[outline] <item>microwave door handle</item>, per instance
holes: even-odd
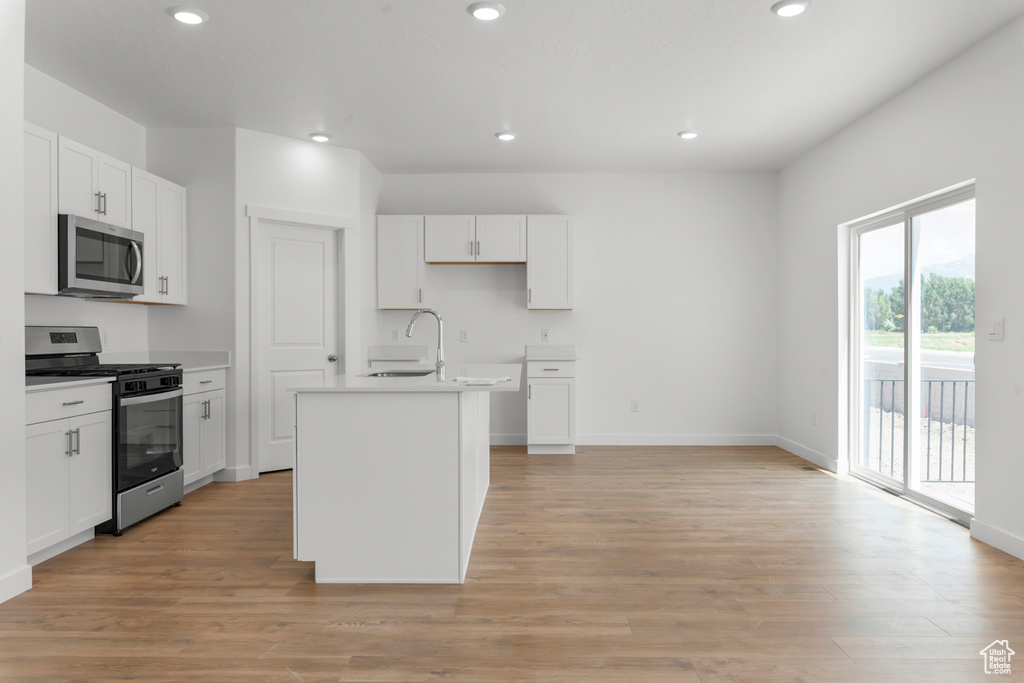
[[[156,402],[183,396],[183,388],[171,391],[163,392],[136,397],[123,398],[118,401],[121,406],[129,406]]]
[[[141,250],[137,242],[131,241],[130,243],[132,251],[135,255],[135,267],[134,272],[131,277],[131,284],[137,284],[142,270],[142,257]]]

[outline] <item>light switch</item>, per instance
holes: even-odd
[[[1004,338],[1004,317],[999,317],[994,319],[993,319],[989,326],[988,332],[987,336],[989,340],[996,341],[1002,341]]]

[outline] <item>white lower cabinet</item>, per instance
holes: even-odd
[[[546,346],[527,346],[527,454],[575,454],[575,346]]]
[[[183,399],[183,463],[184,485],[188,485],[210,476],[225,468],[226,437],[225,420],[225,374],[223,370],[205,372],[185,375],[185,395]]]
[[[105,411],[29,424],[26,430],[27,554],[31,555],[72,537],[110,519],[112,511],[111,411]]]

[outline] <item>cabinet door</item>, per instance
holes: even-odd
[[[69,534],[74,535],[112,518],[112,472],[111,411],[105,411],[71,418],[68,423],[73,434],[74,451],[68,460],[69,470]]]
[[[186,189],[168,181],[161,179],[158,188],[158,197],[157,201],[158,215],[159,258],[160,270],[159,275],[163,277],[163,303],[183,305],[187,303],[186,252]]]
[[[521,263],[527,261],[527,230],[526,217],[517,215],[489,215],[476,217],[476,261],[481,262],[514,262]]]
[[[80,215],[92,218],[98,218],[98,168],[99,156],[97,151],[59,135],[58,167],[59,173],[58,193],[60,213]]]
[[[423,242],[423,216],[377,216],[377,309],[417,309],[425,306],[423,289],[425,272]]]
[[[135,302],[161,302],[162,298],[159,277],[159,245],[157,203],[159,178],[140,169],[133,169],[132,186],[132,229],[144,234],[143,253],[143,271],[144,293],[134,298]]]
[[[527,378],[528,398],[528,444],[573,444],[575,440],[574,380],[558,378]]]
[[[527,303],[529,309],[573,309],[573,241],[571,219],[566,216],[528,216]]]
[[[131,165],[100,153],[98,160],[98,191],[103,194],[100,206],[99,219],[110,224],[126,228],[131,228],[132,213],[131,206],[131,193],[132,171]]]
[[[30,425],[26,428],[26,473],[27,553],[32,554],[66,538],[70,535],[68,521],[68,452],[70,447],[68,420],[56,420]],[[107,458],[111,460],[109,441],[107,447]]]
[[[202,442],[201,433],[204,410],[205,393],[186,395],[183,399],[183,430],[182,453],[184,484],[187,485],[202,478]]]
[[[425,216],[424,241],[425,260],[429,263],[458,263],[475,261],[476,244],[475,227],[475,216]]]
[[[58,166],[58,135],[26,122],[24,132],[24,235],[25,257],[25,293],[56,294],[58,285],[57,260]]]
[[[225,465],[226,435],[225,422],[225,394],[224,390],[205,392],[207,405],[206,416],[202,429],[202,476],[207,476],[223,469]]]

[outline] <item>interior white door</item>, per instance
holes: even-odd
[[[258,419],[258,432],[255,447],[259,473],[292,468],[294,461],[295,395],[290,389],[297,386],[321,386],[326,377],[337,374],[341,363],[339,359],[338,271],[339,253],[337,231],[261,221],[256,275],[257,317],[257,341],[254,362],[257,367],[257,380],[254,389]]]

